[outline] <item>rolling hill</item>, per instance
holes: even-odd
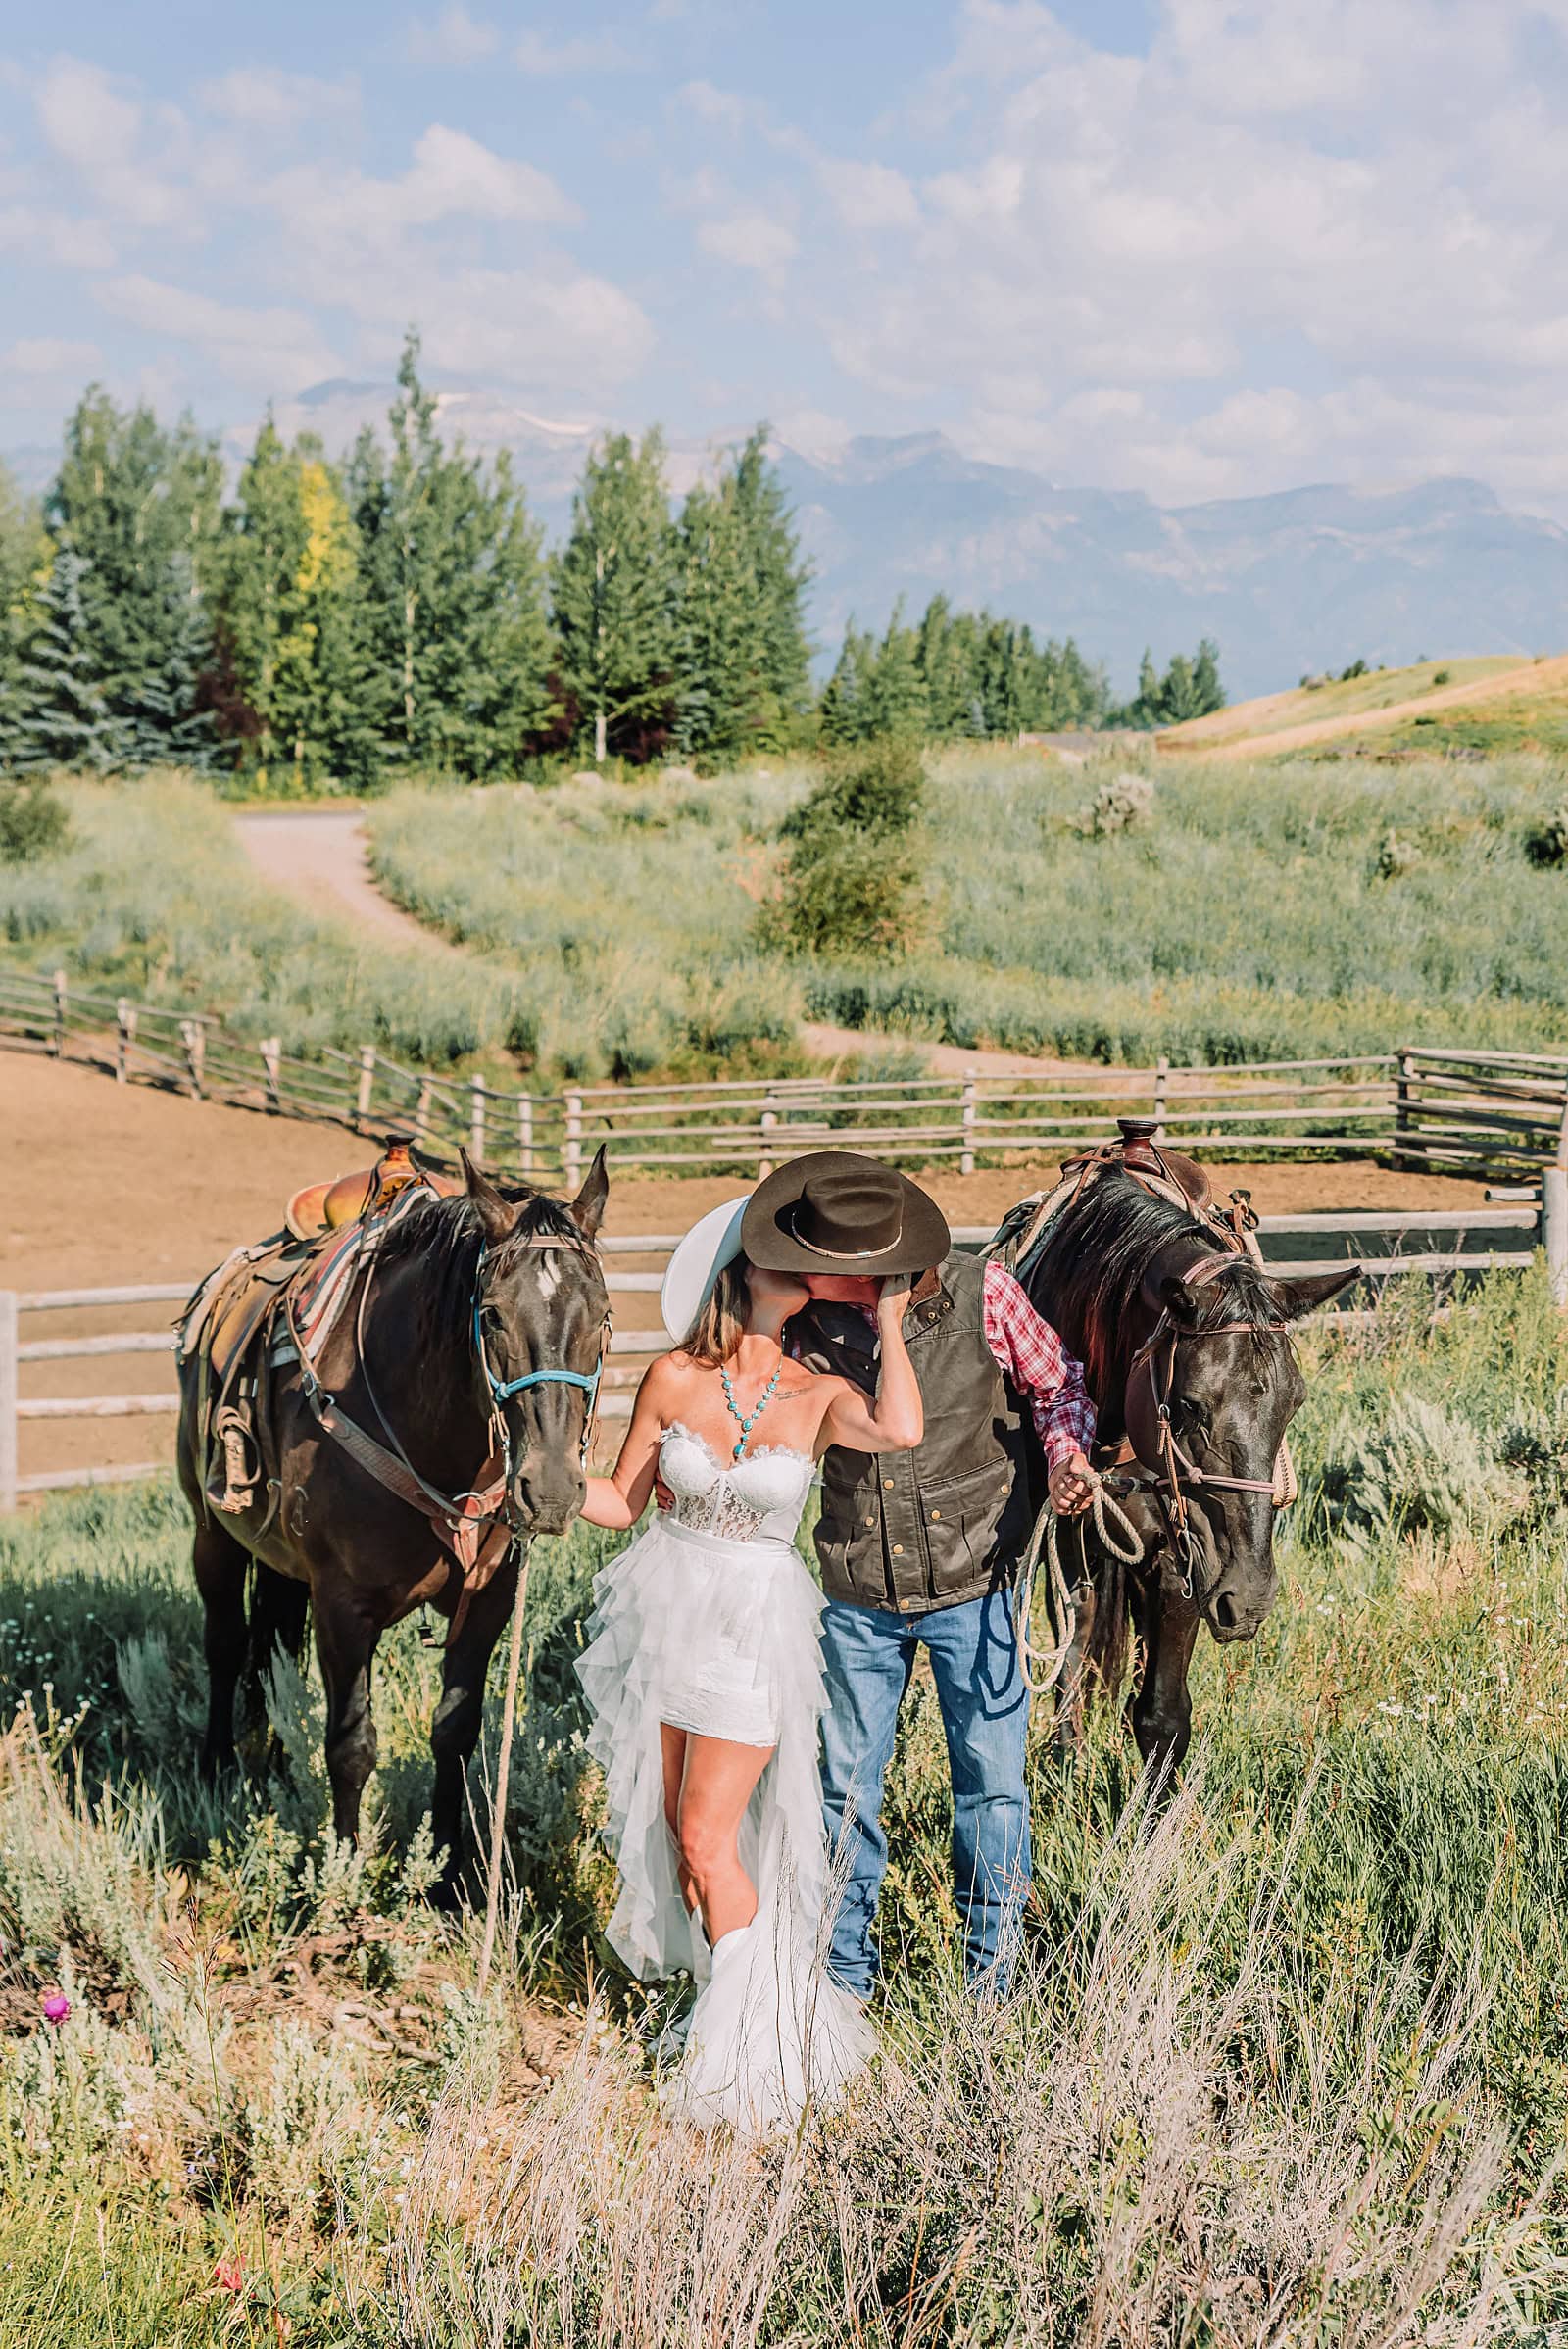
[[[1241,703],[1161,733],[1160,750],[1244,759],[1321,747],[1442,750],[1560,749],[1568,746],[1568,656],[1520,662],[1501,657],[1437,661],[1311,685]]]

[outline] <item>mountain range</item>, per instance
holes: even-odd
[[[1217,641],[1231,698],[1269,692],[1359,659],[1393,666],[1443,655],[1552,652],[1568,645],[1568,530],[1547,518],[1507,510],[1484,483],[1457,476],[1375,489],[1321,483],[1268,495],[1162,509],[1141,492],[1060,486],[1034,472],[968,458],[937,431],[806,451],[780,441],[773,451],[813,573],[808,612],[823,666],[832,662],[847,617],[880,630],[899,599],[913,616],[933,594],[1031,622],[1038,634],[1073,635],[1086,656],[1105,663],[1116,691],[1129,690],[1146,645],[1160,664],[1206,634]],[[535,416],[499,390],[471,389],[439,395],[440,426],[486,453],[507,448],[550,537],[566,528],[573,487],[597,427]],[[332,453],[346,448],[362,423],[384,417],[390,386],[333,379],[277,406],[280,430],[315,429]],[[720,441],[672,440],[668,472],[677,496],[711,463]],[[26,482],[48,477],[40,451],[17,451],[14,469]],[[248,424],[222,434],[236,467],[254,434]]]

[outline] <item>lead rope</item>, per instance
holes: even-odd
[[[1077,1611],[1062,1571],[1059,1550],[1059,1515],[1048,1496],[1037,1517],[1026,1557],[1014,1588],[1014,1629],[1021,1675],[1028,1694],[1040,1695],[1054,1687],[1064,1669],[1076,1633]],[[1123,1563],[1133,1564],[1143,1555],[1143,1545],[1129,1517],[1098,1482],[1091,1502],[1092,1523],[1106,1551]],[[1048,1601],[1059,1641],[1049,1654],[1035,1647],[1030,1638],[1035,1577],[1043,1555],[1048,1569]],[[1115,1521],[1132,1545],[1127,1546],[1111,1533],[1107,1518]]]
[[[523,1629],[531,1549],[524,1547],[514,1599],[493,1809],[487,1878],[485,1922],[478,1966],[476,1995],[483,2000],[497,1934],[511,1756],[520,1672]]]

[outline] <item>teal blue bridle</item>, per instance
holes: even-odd
[[[593,1431],[603,1374],[604,1354],[608,1348],[609,1317],[605,1322],[599,1362],[591,1375],[561,1367],[538,1368],[511,1381],[498,1378],[489,1360],[483,1332],[480,1288],[484,1257],[482,1248],[475,1269],[475,1289],[472,1303],[472,1325],[476,1353],[493,1404],[498,1408],[521,1392],[550,1385],[578,1389],[588,1397],[580,1450],[586,1458]],[[576,1243],[566,1238],[556,1240],[542,1236],[527,1243],[535,1248],[571,1248],[586,1255]]]

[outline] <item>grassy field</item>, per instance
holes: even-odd
[[[1568,1340],[1540,1276],[1494,1278],[1434,1331],[1416,1280],[1369,1335],[1305,1339],[1312,1389],[1298,1443],[1304,1493],[1285,1532],[1280,1604],[1254,1648],[1199,1651],[1199,1735],[1185,1790],[1152,1838],[1134,1833],[1130,1752],[1108,1720],[1071,1770],[1034,1753],[1039,1884],[1018,1996],[980,2019],[954,1989],[944,1758],[929,1689],[916,1690],[892,1778],[884,2062],[851,2110],[760,2156],[662,2126],[649,2089],[650,2009],[595,1945],[607,1888],[569,1668],[604,1537],[583,1531],[536,1552],[509,1840],[516,1874],[499,1976],[475,1997],[473,1940],[426,1912],[425,1751],[436,1660],[405,1626],[382,1652],[374,1837],[352,1859],[325,1846],[318,1685],[284,1677],[270,1706],[288,1771],[256,1790],[202,1791],[191,1767],[204,1686],[181,1509],[166,1489],[76,1496],[0,1533],[0,2339],[24,2344],[481,2345],[901,2343],[1346,2345],[1542,2338],[1568,2315],[1568,2206],[1557,2165],[1568,2107],[1564,1487]]]
[[[1152,807],[1119,830],[1094,821],[1096,806],[1129,769],[1124,751],[1077,768],[996,748],[933,755],[912,947],[885,959],[793,957],[763,943],[760,917],[778,881],[778,823],[810,781],[806,768],[680,782],[401,791],[368,809],[378,876],[401,905],[472,951],[468,961],[376,942],[256,880],[235,846],[226,810],[203,788],[171,776],[125,786],[71,785],[72,838],[59,854],[0,868],[0,952],[35,973],[64,961],[91,985],[221,1013],[239,1030],[308,1052],[373,1039],[406,1061],[563,1078],[675,1077],[800,1068],[802,1017],[922,1040],[1147,1065],[1380,1052],[1410,1041],[1523,1050],[1559,1048],[1568,1004],[1568,866],[1532,862],[1528,841],[1561,813],[1568,788],[1561,763],[1540,757],[1396,762],[1302,758],[1272,763],[1147,758]]]
[[[1332,679],[1241,703],[1166,730],[1162,740],[1174,749],[1212,748],[1329,719],[1348,721],[1348,728],[1358,717],[1452,685],[1457,687],[1521,668],[1518,655],[1438,660],[1404,667],[1378,669],[1353,678]]]
[[[548,1047],[581,1073],[639,1072],[694,1035],[713,1043],[729,1006],[746,1004],[743,1033],[792,1013],[944,1042],[1149,1064],[1158,1055],[1202,1062],[1389,1050],[1410,1040],[1543,1050],[1560,1043],[1568,983],[1560,943],[1568,900],[1568,872],[1532,865],[1525,838],[1564,798],[1562,771],[1548,760],[1516,758],[1474,766],[1154,761],[1152,814],[1106,836],[1075,828],[1102,787],[1127,768],[1124,753],[1076,770],[996,748],[936,756],[924,851],[927,945],[883,962],[759,962],[751,940],[776,854],[768,838],[800,778],[577,786],[554,792],[403,792],[371,811],[374,857],[385,887],[411,910],[516,964],[547,1012]]]
[[[40,974],[63,962],[92,990],[125,992],[170,1007],[219,1012],[239,1033],[254,1038],[278,1033],[285,1051],[305,1052],[375,1039],[392,1053],[436,1066],[486,1051],[505,1052],[518,994],[511,974],[388,947],[258,882],[236,843],[228,813],[207,787],[172,774],[122,785],[67,783],[71,829],[64,851],[30,863],[0,863],[0,949],[14,965]]]

